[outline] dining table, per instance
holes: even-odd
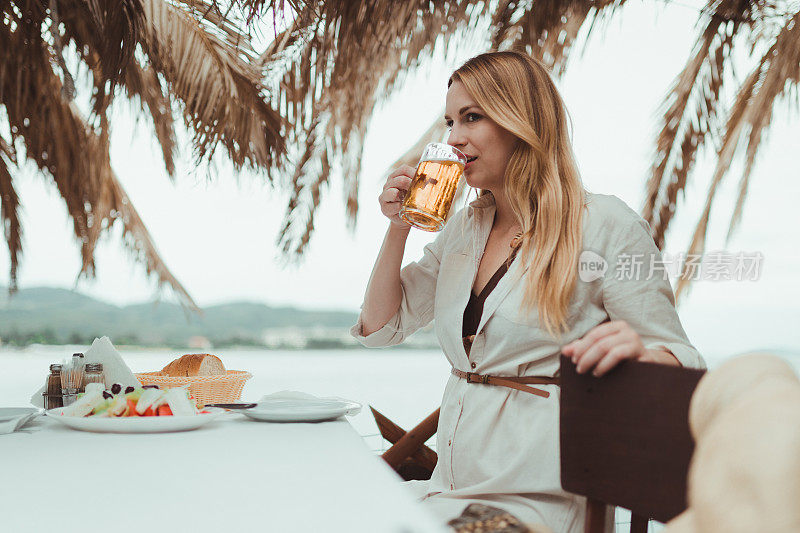
[[[413,496],[392,469],[369,448],[345,417],[324,422],[282,423],[257,421],[228,410],[209,423],[190,431],[154,433],[101,433],[71,429],[48,415],[36,417],[20,430],[0,436],[0,531],[9,533],[132,532],[339,532],[442,533],[446,531]]]

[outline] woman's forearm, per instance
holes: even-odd
[[[368,335],[382,328],[399,309],[402,298],[402,292],[400,280],[400,272],[409,229],[391,223],[387,232],[371,275],[367,288],[361,314],[362,320],[362,335]]]

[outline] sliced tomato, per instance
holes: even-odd
[[[141,416],[157,416],[157,414],[152,407],[153,406],[150,406],[146,408],[144,412]]]
[[[164,404],[160,406],[159,406],[157,410],[157,415],[160,416],[169,416],[173,414],[168,404]]]
[[[126,399],[127,405],[127,411],[126,416],[130,417],[135,416],[139,416],[136,410],[136,402],[130,399]]]

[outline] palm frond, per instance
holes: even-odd
[[[170,177],[174,177],[175,168],[174,159],[176,148],[174,121],[171,106],[168,97],[164,92],[157,74],[152,68],[142,67],[137,63],[133,63],[126,71],[126,75],[122,84],[130,97],[138,97],[142,111],[148,111],[152,119],[156,135],[160,144],[166,169]]]
[[[509,49],[522,49],[545,64],[555,76],[560,77],[565,72],[570,52],[582,27],[590,20],[587,41],[595,22],[624,4],[626,0],[581,0],[566,2],[559,0],[545,0],[533,2],[501,2],[494,18],[492,41],[492,49],[498,50]]]
[[[725,127],[725,132],[721,147],[718,152],[718,160],[707,195],[703,211],[697,225],[686,255],[699,255],[704,249],[707,230],[714,197],[721,181],[727,172],[733,159],[739,141],[739,137],[745,126],[745,116],[752,96],[763,75],[764,60],[762,60],[746,79],[740,88]],[[692,279],[686,264],[684,264],[676,289],[676,299],[687,288]]]
[[[24,139],[26,158],[33,160],[44,173],[53,177],[73,222],[73,230],[81,245],[83,257],[91,257],[87,236],[91,203],[96,197],[98,181],[92,177],[94,170],[85,160],[87,132],[87,125],[75,119],[72,106],[62,98],[62,84],[52,70],[47,48],[36,28],[19,27],[16,32],[0,32],[0,48],[17,50],[0,64],[0,100],[5,106],[12,136]],[[69,143],[60,141],[69,138]]]
[[[134,61],[134,52],[142,37],[144,18],[143,6],[141,0],[85,0],[77,2],[57,0],[57,11],[65,29],[64,37],[68,40],[73,39],[79,35],[80,39],[76,41],[76,50],[84,57],[92,55],[91,63],[96,63],[104,81],[112,92],[117,80],[123,75],[127,66]]]
[[[242,14],[242,6],[232,5],[223,7],[213,0],[172,0],[178,7],[182,7],[198,21],[206,32],[214,35],[225,41],[231,49],[237,50],[242,58],[251,63],[258,59],[259,55],[253,48],[249,34],[244,33],[247,29],[247,24]]]
[[[305,150],[294,165],[294,172],[289,182],[290,196],[286,209],[285,222],[278,234],[277,244],[282,250],[285,258],[293,255],[293,248],[297,249],[297,255],[307,244],[313,231],[315,210],[319,202],[320,187],[328,181],[330,170],[327,152],[318,153],[316,138],[318,134],[319,120],[311,125],[307,134],[308,141],[305,146]],[[288,235],[301,233],[300,244],[296,243],[287,237]],[[325,162],[325,168],[315,169],[310,168],[318,161]]]
[[[110,228],[117,219],[122,219],[125,235],[129,237],[129,245],[140,251],[137,258],[143,261],[149,273],[156,273],[161,284],[169,284],[187,307],[196,308],[195,304],[161,259],[132,204],[122,190],[111,169],[108,150],[108,128],[105,108],[101,109],[99,134],[85,122],[74,104],[64,99],[61,82],[51,68],[55,62],[49,54],[47,46],[34,31],[0,32],[0,48],[17,50],[7,61],[0,62],[0,102],[5,106],[12,134],[24,140],[26,157],[33,161],[44,175],[51,176],[66,205],[73,222],[73,230],[81,248],[82,266],[79,275],[95,276],[94,248],[99,236]],[[10,208],[17,203],[4,186],[4,217],[12,216]],[[18,241],[12,235],[8,245],[16,251]]]
[[[736,204],[729,225],[726,240],[730,240],[740,220],[751,174],[755,163],[755,159],[763,137],[770,124],[775,101],[782,94],[786,93],[792,85],[796,88],[800,79],[800,10],[787,23],[777,37],[774,45],[770,49],[767,69],[762,83],[751,102],[752,111],[748,113],[749,135],[745,158],[745,168],[739,183],[739,189]]]
[[[19,199],[13,185],[12,177],[9,171],[6,158],[10,158],[10,151],[5,149],[5,141],[0,137],[0,186],[0,220],[3,226],[3,233],[8,246],[10,259],[9,284],[9,292],[14,293],[17,289],[17,272],[22,250],[22,232],[18,213]]]
[[[143,0],[145,22],[143,46],[152,66],[167,82],[171,91],[183,103],[185,123],[194,134],[194,151],[198,161],[211,159],[219,143],[223,145],[227,155],[237,170],[246,167],[262,170],[269,169],[280,163],[285,151],[285,146],[282,133],[283,121],[276,111],[270,107],[260,82],[261,75],[258,68],[244,59],[247,46],[234,47],[231,43],[233,28],[227,28],[228,38],[223,39],[205,31],[199,20],[164,0]],[[192,4],[198,6],[204,3],[210,10],[212,3],[198,0]],[[240,34],[239,43],[247,43],[247,35]]]
[[[17,161],[16,156],[16,151],[13,145],[5,140],[1,135],[0,138],[0,156],[5,156],[9,160],[14,163]]]
[[[61,23],[60,20],[57,0],[49,0],[50,20],[50,31],[53,40],[54,54],[64,79],[64,97],[68,100],[73,100],[75,96],[75,83],[67,66],[64,57],[63,43],[61,38],[60,27]]]
[[[663,248],[665,234],[675,213],[678,194],[684,191],[698,152],[704,146],[709,135],[714,136],[718,128],[717,117],[724,72],[734,38],[740,26],[736,22],[728,23],[717,17],[712,17],[696,43],[691,58],[677,79],[663,105],[668,108],[664,115],[663,125],[656,143],[657,148],[647,185],[643,217],[650,225],[654,241],[659,248]]]
[[[287,10],[300,11],[306,0],[229,0],[225,3],[228,9],[235,7],[239,8],[244,15],[247,24],[249,25],[255,20],[267,17],[271,13],[274,19],[284,17]]]
[[[703,253],[712,204],[720,183],[727,173],[742,136],[749,130],[745,170],[740,184],[736,207],[728,229],[729,238],[741,213],[749,179],[763,134],[770,124],[775,100],[791,86],[796,86],[800,80],[800,10],[785,24],[772,45],[763,56],[740,90],[726,127],[725,139],[720,150],[717,164],[706,199],[704,210],[696,228],[687,254],[698,254]],[[688,287],[691,280],[686,269],[682,269],[676,292],[678,296]]]

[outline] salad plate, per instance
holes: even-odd
[[[102,433],[154,433],[187,431],[199,428],[211,422],[223,414],[223,410],[209,408],[207,413],[199,413],[192,415],[149,416],[145,417],[99,417],[95,416],[83,417],[64,415],[63,408],[55,408],[44,412],[47,416],[60,423],[77,430]]]
[[[308,398],[297,397],[293,398],[277,398],[263,397],[254,408],[237,411],[250,418],[261,421],[274,422],[318,422],[335,419],[345,415],[355,415],[361,410],[361,403],[340,399],[329,399],[312,397]]]

